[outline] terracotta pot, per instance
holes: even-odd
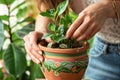
[[[63,49],[54,48],[50,48],[46,47],[44,43],[42,42],[40,42],[39,47],[44,53],[43,55],[44,57],[44,61],[43,61],[41,69],[42,69],[43,73],[44,74],[46,79],[49,80],[81,80],[83,76],[87,66],[88,62],[87,50],[88,48],[89,47],[87,42],[84,42],[83,46],[79,48]]]

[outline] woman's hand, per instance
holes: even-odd
[[[79,15],[78,17],[72,25],[71,25],[66,34],[66,38],[72,38],[77,40],[78,41],[91,39],[90,38],[95,35],[95,33],[96,33],[102,28],[104,23],[106,19],[110,17],[113,13],[111,6],[112,8],[112,6],[110,1],[105,1],[103,0],[103,1],[93,4],[84,9]]]
[[[37,42],[40,38],[41,40],[41,38],[43,35],[44,34],[34,31],[32,32],[31,32],[27,35],[25,37],[24,36],[25,46],[26,51],[33,61],[34,62],[38,64],[43,61],[42,51],[40,50],[37,44]],[[48,42],[50,42],[50,39],[45,40]]]

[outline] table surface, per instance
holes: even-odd
[[[45,79],[34,79],[37,80],[47,80]]]

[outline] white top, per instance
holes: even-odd
[[[107,42],[112,43],[120,43],[120,21],[119,19],[119,24],[117,25],[115,25],[112,18],[110,18],[106,20],[102,28],[96,35]],[[101,1],[99,0],[82,0],[84,5],[84,7],[88,6],[88,5]]]

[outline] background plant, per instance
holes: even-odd
[[[6,67],[2,67],[0,70],[0,80],[35,80],[35,78],[40,77],[40,78],[44,77],[39,68],[39,66],[31,61],[28,61],[26,58],[26,53],[24,47],[24,45],[23,36],[29,33],[29,32],[34,30],[34,23],[35,21],[33,17],[32,19],[31,13],[30,15],[27,11],[27,6],[28,6],[32,5],[30,3],[26,3],[26,1],[22,1],[21,3],[18,3],[17,0],[0,0],[0,4],[1,4],[7,7],[8,11],[8,13],[3,15],[0,15],[0,60],[4,60],[4,66]],[[16,18],[16,22],[13,22],[12,17]],[[6,41],[9,42],[6,46]],[[5,71],[5,73],[3,73],[3,68]]]

